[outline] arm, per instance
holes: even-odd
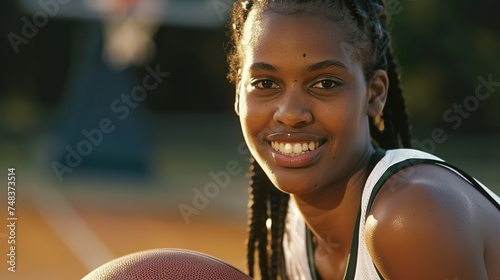
[[[459,191],[463,188],[469,188],[468,183],[449,171],[442,168],[430,165],[413,166],[415,169],[410,178],[389,180],[379,193],[368,216],[365,231],[365,240],[373,260],[379,271],[385,279],[459,279],[487,279],[483,254],[483,244],[478,223],[471,209],[472,202]]]

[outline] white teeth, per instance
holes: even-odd
[[[290,143],[274,141],[271,141],[271,147],[275,150],[283,154],[290,156],[294,156],[306,153],[314,150],[320,146],[320,141],[315,141],[299,143]]]
[[[315,143],[311,142],[309,142],[308,145],[309,150],[314,150],[315,148]]]
[[[302,151],[302,145],[298,143],[297,143],[293,145],[293,153],[298,154],[300,154]]]

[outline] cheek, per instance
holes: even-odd
[[[261,148],[261,144],[262,132],[266,129],[266,125],[268,122],[268,118],[264,116],[262,106],[258,106],[252,102],[245,98],[241,98],[239,106],[240,108],[240,123],[243,135],[246,143],[251,153],[255,158],[259,158],[259,149]]]
[[[240,115],[240,120],[241,126],[247,142],[249,142],[251,137],[257,134],[263,125],[264,121],[263,119],[262,108],[247,98],[246,94],[244,93],[240,95],[239,109]]]
[[[240,119],[245,120],[245,123],[260,123],[272,116],[272,112],[269,111],[273,106],[268,106],[271,102],[266,101],[258,97],[247,92],[243,87],[240,89],[239,100],[239,104]]]
[[[318,110],[315,116],[317,122],[321,124],[324,128],[326,130],[333,134],[332,136],[338,141],[352,142],[351,137],[358,137],[359,131],[363,131],[363,128],[366,117],[366,113],[361,104],[362,100],[355,100],[352,99],[348,100],[339,101],[334,105],[330,105],[324,108],[318,114]],[[352,105],[354,104],[360,104],[358,105]]]

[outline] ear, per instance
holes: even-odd
[[[234,109],[236,114],[239,116],[239,91],[237,88],[235,95]]]
[[[374,118],[377,116],[381,115],[386,102],[389,84],[388,77],[386,71],[382,70],[376,70],[373,75],[369,83],[369,89],[368,87],[369,95],[368,106],[367,111],[368,115]]]
[[[239,117],[239,94],[241,90],[240,88],[241,84],[241,67],[237,72],[237,78],[235,90],[235,97],[234,108],[235,112]]]

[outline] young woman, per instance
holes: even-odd
[[[253,156],[248,246],[248,268],[253,277],[256,254],[262,279],[500,279],[500,199],[473,178],[432,155],[412,149],[403,97],[386,27],[386,12],[382,0],[352,0],[270,1],[260,0],[234,4],[232,23],[232,47],[229,54],[230,80],[236,84],[236,111],[239,115],[244,136]]]

